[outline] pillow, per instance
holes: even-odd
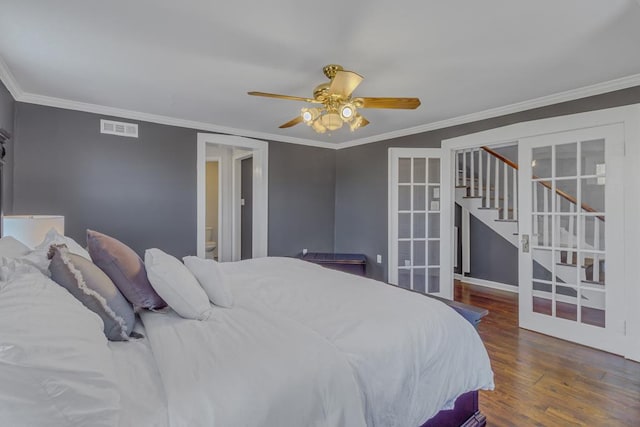
[[[167,305],[155,291],[149,282],[144,264],[139,256],[130,248],[121,242],[109,236],[87,229],[87,243],[91,259],[102,271],[106,273],[123,295],[137,308],[160,309]]]
[[[230,308],[233,304],[233,296],[227,282],[226,278],[220,269],[218,264],[215,260],[205,259],[193,256],[188,256],[183,258],[184,264],[195,277],[198,281],[208,296],[209,300],[215,305]]]
[[[145,262],[149,279],[154,288],[175,312],[183,318],[199,320],[205,320],[211,316],[211,307],[206,294],[190,271],[176,258],[158,249],[148,249],[145,253]]]
[[[91,259],[89,253],[73,239],[60,234],[56,229],[52,228],[47,233],[42,243],[35,247],[35,251],[40,251],[45,254],[48,253],[50,245],[66,245],[69,250],[69,252],[83,257],[89,260]]]
[[[70,253],[65,246],[57,246],[53,245],[49,253],[51,260],[49,267],[52,279],[61,286],[66,289],[77,299],[90,310],[99,315],[104,324],[104,334],[108,339],[113,341],[128,340],[135,322],[135,316],[132,306],[124,297],[105,273],[92,263],[80,256]]]
[[[38,251],[30,251],[30,252],[22,256],[15,258],[8,258],[4,256],[0,258],[0,280],[8,281],[15,275],[23,274],[29,272],[38,272],[49,276],[48,268],[49,262],[45,254]]]
[[[9,236],[4,237],[0,238],[0,257],[12,258],[16,258],[25,255],[32,250],[27,246],[13,237]]]
[[[113,426],[118,425],[121,408],[116,374],[111,352],[102,330],[103,326],[99,317],[87,309],[65,290],[40,273],[27,273],[0,286],[0,417],[2,426]]]

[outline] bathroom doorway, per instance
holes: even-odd
[[[205,175],[206,186],[205,241],[205,258],[210,259],[218,260],[218,249],[217,244],[218,240],[220,212],[220,157],[207,157]]]
[[[268,155],[268,142],[229,135],[198,133],[197,150],[197,256],[204,258],[217,258],[220,262],[267,256]],[[208,183],[212,180],[207,178],[207,168],[213,176],[213,166],[207,163],[217,161],[218,166],[217,223],[212,214],[216,210],[213,203],[207,203]],[[241,203],[244,194],[244,207]]]
[[[241,192],[240,198],[241,202],[241,217],[240,221],[241,225],[240,237],[241,259],[248,259],[252,258],[252,223],[253,209],[252,182],[253,160],[252,156],[240,160],[241,178],[240,188]]]

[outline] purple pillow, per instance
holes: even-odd
[[[88,251],[93,261],[114,283],[127,300],[131,302],[135,308],[157,309],[166,307],[166,303],[154,290],[148,280],[146,270],[142,259],[130,248],[116,239],[92,230],[87,230],[87,241]]]

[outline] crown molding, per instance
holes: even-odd
[[[23,96],[23,92],[9,68],[5,61],[0,56],[0,81],[2,81],[7,89],[11,94],[16,101]]]
[[[621,78],[575,89],[525,101],[444,120],[364,138],[342,143],[336,149],[343,149],[366,144],[430,131],[501,116],[578,99],[632,87],[640,85],[640,73]]]
[[[430,131],[501,116],[596,95],[640,85],[640,73],[613,80],[550,95],[435,122],[340,143],[312,140],[222,126],[205,122],[201,122],[123,109],[24,92],[20,87],[6,63],[0,58],[0,78],[16,101],[110,116],[127,119],[161,124],[217,133],[234,135],[263,140],[268,140],[338,150]]]
[[[20,102],[60,108],[116,117],[132,120],[148,122],[222,134],[227,134],[247,137],[255,139],[277,141],[324,148],[335,148],[334,144],[267,133],[222,126],[209,123],[189,120],[172,117],[141,112],[75,101],[23,92],[16,100]]]

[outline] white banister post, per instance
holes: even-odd
[[[462,158],[463,178],[463,184],[461,185],[467,186],[467,181],[466,162],[466,149],[464,149],[463,151],[462,149],[462,154],[463,158]]]
[[[485,193],[486,203],[485,207],[491,207],[491,195],[490,191],[491,185],[490,187],[491,169],[490,167],[491,163],[491,157],[488,152],[487,155],[486,180],[485,185],[486,189]]]
[[[499,194],[500,190],[499,173],[500,169],[498,161],[496,157],[495,172],[494,194],[494,208],[499,208]]]
[[[575,222],[575,218],[573,214],[575,211],[575,206],[572,202],[569,205],[569,211],[571,214],[569,217],[568,233],[569,233],[571,240],[570,245],[571,249],[576,243],[576,233],[574,233]],[[573,255],[573,251],[569,250],[567,253],[567,263],[572,265]]]
[[[470,196],[472,197],[476,196],[475,177],[475,149],[471,149],[470,152],[470,181],[471,179],[470,186]]]
[[[599,219],[594,216],[594,250],[599,250],[600,245],[599,244],[600,236],[599,225],[598,223]],[[600,276],[599,272],[600,268],[599,261],[599,254],[594,252],[594,257],[593,276],[592,280],[595,282],[599,282]]]
[[[508,203],[509,199],[508,194],[508,167],[507,163],[503,163],[503,171],[504,183],[503,206],[503,218],[501,219],[508,219],[509,215],[508,210]]]
[[[462,179],[461,170],[460,171],[462,160],[462,154],[460,150],[459,149],[456,153],[456,181],[456,186],[458,186],[462,185],[461,183]]]
[[[532,226],[532,242],[539,242],[540,240],[538,234],[539,230],[538,223],[539,215],[535,215]],[[533,212],[538,212],[538,205],[537,194],[538,182],[533,182]]]
[[[478,153],[479,160],[478,173],[478,186],[479,196],[482,197],[481,202],[481,206],[483,207],[485,206],[484,201],[483,175],[483,150],[479,148]]]
[[[518,185],[517,181],[518,177],[517,171],[514,167],[512,170],[513,174],[513,197],[512,201],[513,205],[513,219],[516,220],[518,219]]]
[[[543,186],[543,194],[544,198],[543,203],[543,213],[544,211],[543,220],[543,245],[550,245],[550,241],[548,240],[549,236],[549,232],[548,228],[549,222],[548,214],[549,210],[549,194],[550,190],[545,186]]]

